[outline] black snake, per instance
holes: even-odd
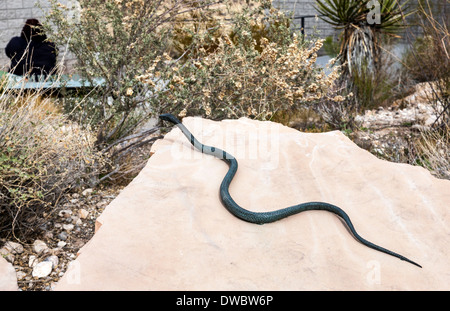
[[[229,165],[229,169],[224,178],[220,186],[220,197],[224,206],[235,216],[247,222],[259,224],[270,223],[301,212],[311,210],[323,210],[331,212],[337,215],[343,219],[356,239],[363,244],[373,249],[393,256],[422,268],[420,265],[401,255],[367,241],[357,233],[348,215],[340,208],[332,204],[321,202],[309,202],[300,204],[269,212],[253,212],[240,207],[231,197],[229,191],[230,184],[237,170],[238,166],[237,160],[231,155],[225,151],[218,148],[201,144],[192,134],[174,115],[168,113],[159,115],[160,120],[169,121],[178,127],[194,147],[203,153],[208,154],[225,161]]]

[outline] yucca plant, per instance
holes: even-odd
[[[316,0],[316,9],[320,14],[320,18],[331,25],[335,28],[342,31],[340,52],[338,58],[342,64],[347,64],[343,67],[346,72],[351,75],[354,68],[361,74],[363,62],[367,64],[369,71],[376,70],[378,60],[379,50],[378,42],[380,34],[383,33],[394,35],[403,27],[404,9],[408,1],[392,0]]]

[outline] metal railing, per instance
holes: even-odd
[[[305,34],[305,19],[308,18],[315,18],[323,15],[300,15],[298,16],[294,16],[293,19],[294,20],[300,19],[300,30],[303,35]]]

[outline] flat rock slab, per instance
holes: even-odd
[[[2,257],[0,255],[0,291],[17,291],[18,289],[17,279],[16,272],[12,264],[7,261]]]
[[[383,161],[357,146],[339,131],[318,134],[304,133],[275,123],[254,121],[245,118],[218,122],[190,117],[182,121],[201,143],[223,149],[237,157],[239,168],[230,188],[230,193],[238,204],[252,211],[269,211],[309,201],[325,201],[339,206],[347,212],[360,235],[368,240],[401,254],[422,265],[422,269],[393,257],[366,247],[353,238],[340,218],[326,211],[308,211],[271,224],[257,225],[242,221],[231,214],[222,206],[218,193],[220,184],[229,167],[225,162],[194,150],[178,128],[172,130],[152,147],[154,154],[141,172],[106,209],[98,220],[98,230],[56,286],[56,290],[450,290],[450,181],[435,178],[423,168]]]

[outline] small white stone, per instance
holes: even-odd
[[[42,261],[34,266],[32,273],[32,276],[35,277],[40,278],[48,276],[51,273],[53,264],[51,261]]]
[[[52,255],[48,257],[43,261],[48,261],[52,263],[52,267],[54,270],[57,266],[59,262],[59,258],[55,255]]]
[[[9,241],[5,243],[4,248],[8,250],[10,253],[15,254],[19,254],[23,252],[24,250],[24,249],[23,245],[20,244],[15,242]]]
[[[58,249],[59,248],[62,248],[67,245],[67,243],[63,241],[59,241],[57,244]]]
[[[87,189],[85,189],[82,193],[83,196],[87,196],[91,194],[93,191],[93,189],[89,188]]]
[[[82,219],[86,219],[88,217],[89,213],[88,211],[84,209],[80,209],[78,213],[80,218]]]
[[[13,263],[15,259],[15,255],[14,255],[10,252],[4,247],[0,249],[0,256],[6,259],[8,262]]]
[[[73,230],[74,226],[73,224],[63,224],[63,226],[62,226],[64,230],[69,231]]]
[[[48,247],[45,242],[44,242],[40,240],[35,240],[35,242],[33,244],[33,248],[34,252],[35,252],[39,254],[43,252],[48,251]]]
[[[34,267],[38,262],[37,258],[35,257],[37,256],[31,255],[29,256],[28,265],[30,267]]]
[[[67,209],[66,209],[59,211],[58,216],[61,217],[70,217],[72,215],[72,211]]]
[[[76,215],[72,216],[71,215],[71,219],[73,224],[77,224],[78,221],[80,221],[80,217]]]

